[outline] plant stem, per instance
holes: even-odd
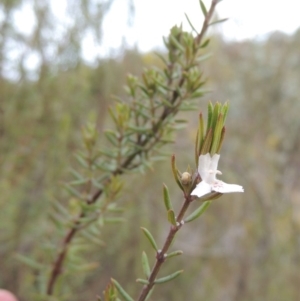
[[[185,197],[185,201],[176,219],[177,224],[171,226],[167,237],[163,246],[162,250],[157,253],[156,258],[156,262],[154,266],[148,279],[149,283],[148,284],[144,286],[138,299],[136,300],[140,301],[144,301],[152,288],[155,284],[156,277],[160,269],[166,258],[167,257],[165,257],[169,248],[173,241],[176,234],[179,230],[183,224],[182,225],[182,220],[192,200],[191,195],[190,197],[189,195]]]

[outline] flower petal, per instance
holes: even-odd
[[[211,163],[211,157],[209,153],[205,154],[207,155],[200,155],[199,157],[198,168],[198,172],[202,180],[206,180],[209,176],[209,172]]]
[[[228,184],[222,181],[217,180],[212,186],[212,190],[218,192],[223,193],[240,192],[244,192],[244,190],[242,186],[234,184]]]
[[[197,184],[196,188],[192,191],[191,195],[195,195],[199,197],[203,196],[211,192],[212,190],[211,185],[210,185],[204,181],[203,181],[198,184]]]
[[[216,174],[219,173],[221,174],[221,172],[217,170],[218,166],[218,163],[220,156],[219,154],[216,154],[211,157],[210,158],[210,162],[209,167],[208,174],[205,180],[208,183],[212,185],[215,181],[219,181],[216,178]]]
[[[217,170],[218,168],[218,163],[220,158],[220,154],[214,154],[211,159],[211,161],[209,169],[213,170]]]

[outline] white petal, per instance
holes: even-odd
[[[212,170],[217,170],[218,166],[218,164],[220,156],[219,154],[214,154],[211,159],[211,163],[209,168]]]
[[[209,177],[209,173],[211,162],[211,158],[209,153],[205,154],[207,155],[200,155],[199,157],[198,168],[198,172],[200,175],[202,180],[204,180],[208,178]]]
[[[198,184],[197,184],[196,188],[192,191],[191,195],[195,195],[199,197],[203,196],[211,192],[212,190],[211,185],[210,185],[204,181],[203,181]]]
[[[212,190],[218,192],[223,193],[240,192],[244,192],[244,190],[242,186],[234,184],[228,184],[222,181],[217,180],[212,186]]]
[[[218,163],[220,156],[219,154],[216,154],[212,156],[214,157],[210,157],[209,172],[205,180],[206,180],[207,183],[212,184],[216,181],[216,174],[221,172],[217,170],[218,166]]]

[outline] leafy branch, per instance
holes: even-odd
[[[217,191],[213,191],[206,193],[197,200],[201,200],[201,205],[185,218],[186,213],[191,204],[196,200],[194,192],[197,184],[206,180],[201,178],[198,172],[192,174],[188,171],[181,173],[177,168],[175,161],[175,157],[173,154],[171,162],[174,179],[183,193],[184,201],[177,215],[175,215],[167,186],[163,185],[163,198],[168,220],[170,224],[169,232],[161,249],[158,248],[154,238],[148,229],[142,228],[143,232],[156,253],[156,260],[152,270],[149,265],[149,261],[145,252],[142,255],[142,263],[143,269],[146,279],[137,279],[137,282],[143,284],[143,287],[137,301],[143,301],[147,300],[152,292],[155,285],[167,282],[173,280],[181,274],[183,270],[177,271],[165,277],[157,278],[158,274],[166,260],[184,253],[178,250],[168,253],[170,247],[174,241],[176,233],[181,229],[184,224],[191,222],[200,217],[208,208],[212,200],[219,198],[223,194]],[[214,105],[208,104],[208,117],[205,130],[202,114],[200,114],[198,132],[196,136],[196,153],[198,157],[205,156],[204,154],[214,154],[216,148],[220,154],[224,138],[225,129],[224,125],[228,111],[228,103],[222,105],[218,103]],[[134,301],[115,279],[111,279],[111,285],[115,285],[116,291],[127,301]],[[109,294],[105,291],[106,301],[112,301]],[[198,158],[195,163],[198,165]],[[210,167],[204,166],[205,169]]]
[[[55,222],[60,229],[67,227],[58,252],[54,254],[54,258],[46,287],[46,295],[53,295],[56,281],[65,269],[64,265],[73,240],[78,232],[82,231],[104,215],[108,211],[113,211],[115,198],[121,189],[120,176],[135,171],[142,171],[150,167],[153,161],[162,159],[161,148],[172,141],[171,136],[173,132],[181,126],[182,120],[176,120],[175,118],[179,111],[195,109],[193,102],[204,94],[203,86],[205,82],[200,71],[199,67],[206,56],[202,53],[204,48],[208,45],[209,40],[203,41],[206,32],[208,28],[216,6],[219,1],[212,0],[210,8],[205,16],[201,31],[196,37],[176,26],[172,28],[170,34],[164,41],[168,51],[167,57],[160,56],[165,65],[162,70],[155,68],[149,69],[144,72],[141,80],[132,75],[128,76],[126,89],[128,96],[127,100],[117,99],[117,104],[109,110],[110,115],[115,127],[104,132],[109,147],[103,148],[98,148],[98,134],[94,126],[90,124],[83,130],[83,138],[85,145],[85,152],[77,154],[77,159],[83,170],[83,174],[73,169],[75,179],[66,186],[67,191],[78,201],[78,208],[79,212],[77,216],[69,215],[62,208],[63,217],[56,217]],[[180,222],[191,200],[187,195],[184,206],[176,219]],[[169,235],[169,241],[171,242],[180,225],[174,225]],[[157,269],[155,267],[151,281],[156,277]],[[158,255],[158,268],[163,259]],[[169,242],[163,248],[164,252],[169,248]],[[139,300],[143,300],[145,293],[142,294]]]

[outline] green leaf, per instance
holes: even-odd
[[[193,32],[194,30],[197,35],[199,34],[199,33],[193,25],[189,18],[188,17],[188,16],[185,12],[185,16],[189,24],[193,30]]]
[[[68,267],[71,273],[72,272],[89,272],[93,270],[94,270],[99,267],[99,262],[94,262],[83,264],[78,264],[77,262],[73,265]]]
[[[154,54],[158,56],[164,63],[166,65],[168,65],[168,61],[166,60],[164,56],[159,53],[155,51],[154,50]]]
[[[101,246],[105,246],[105,243],[101,240],[100,240],[98,236],[100,235],[96,235],[91,233],[87,230],[83,231],[81,231],[80,234],[87,240],[96,245]]]
[[[44,269],[44,267],[43,265],[28,257],[20,254],[17,254],[16,253],[15,258],[31,268],[36,270],[40,270]]]
[[[65,217],[68,217],[69,215],[69,213],[67,209],[62,205],[60,201],[56,200],[54,201],[52,201],[51,204],[53,205],[53,209],[61,214]]]
[[[174,178],[176,182],[182,191],[184,191],[184,189],[181,183],[180,179],[178,175],[178,171],[176,165],[175,159],[175,155],[172,155],[171,160],[171,165]]]
[[[105,130],[104,133],[106,137],[112,145],[117,146],[119,145],[119,142],[117,138],[117,133],[115,131],[111,130]]]
[[[149,281],[145,279],[138,278],[137,280],[136,278],[136,282],[140,283],[144,285],[148,285],[149,283]]]
[[[195,156],[196,166],[198,166],[198,162],[201,148],[203,143],[204,137],[204,122],[202,113],[200,113],[199,116],[199,123],[196,137],[195,148]]]
[[[221,108],[221,106],[219,102],[218,102],[214,105],[212,118],[212,122],[211,126],[214,131],[218,120],[218,119]]]
[[[222,114],[218,114],[220,115],[218,116],[214,131],[212,144],[210,152],[212,156],[213,155],[218,152],[217,151],[219,148],[220,141],[222,133],[223,124],[224,124],[223,120],[223,116]]]
[[[51,211],[50,213],[49,211],[48,217],[51,222],[55,225],[58,230],[62,230],[63,229],[65,224],[66,224],[66,218],[57,213],[53,211]]]
[[[158,248],[156,243],[151,233],[145,228],[141,227],[141,229],[149,241],[153,248],[154,248],[156,252],[158,252]]]
[[[85,179],[70,181],[69,184],[73,186],[77,186],[85,184],[89,181],[91,180],[87,178],[83,178]]]
[[[203,204],[187,217],[184,221],[186,223],[190,222],[201,216],[208,208],[211,203],[211,201],[205,201]]]
[[[79,163],[79,164],[85,168],[88,168],[89,167],[87,163],[85,158],[81,155],[79,154],[75,154],[75,157]]]
[[[202,145],[200,154],[207,154],[210,150],[212,141],[212,137],[213,133],[212,132],[212,128],[210,128],[207,133],[204,141]]]
[[[72,168],[70,168],[70,171],[73,176],[78,180],[81,180],[85,178],[79,173],[79,172]]]
[[[170,253],[166,254],[166,258],[169,258],[181,255],[183,254],[183,251],[179,250],[175,251],[174,251]]]
[[[212,125],[212,121],[213,111],[214,108],[211,102],[209,102],[208,107],[208,114],[207,119],[206,134],[207,134],[210,129]]]
[[[229,18],[223,18],[225,19],[221,19],[216,21],[211,22],[209,25],[210,26],[220,23],[227,21]]]
[[[98,154],[99,153],[100,154],[108,157],[114,159],[118,156],[118,152],[116,151],[112,151],[112,149],[108,150],[99,150]]]
[[[171,208],[169,211],[168,209],[168,220],[172,225],[176,225],[176,217],[174,212]]]
[[[205,40],[200,46],[200,48],[206,48],[204,47],[208,46],[209,42],[210,44],[210,39],[209,38]]]
[[[199,63],[205,60],[206,60],[212,56],[212,54],[211,53],[207,53],[207,54],[197,57],[196,62]]]
[[[172,103],[167,100],[163,98],[161,98],[161,101],[163,105],[169,108],[173,108],[174,106]]]
[[[108,211],[116,213],[122,213],[126,210],[125,209],[120,207],[116,207],[116,203],[111,203],[113,204],[109,204],[107,208]]]
[[[222,130],[220,139],[218,149],[216,151],[217,154],[220,154],[220,150],[222,146],[224,140],[225,132],[225,127],[223,127]]]
[[[202,12],[205,17],[207,16],[207,10],[202,0],[199,1]]]
[[[170,198],[168,189],[166,185],[164,183],[163,185],[163,189],[164,203],[167,210],[167,211],[173,208],[172,207],[172,206]]]
[[[176,48],[182,53],[185,51],[184,47],[178,42],[180,41],[176,41],[178,40],[172,35],[170,35],[170,39],[173,44],[175,44]]]
[[[132,132],[137,133],[147,134],[150,130],[151,132],[151,128],[138,126],[139,127],[135,126],[131,125],[132,126],[128,126],[128,129],[132,130]]]
[[[107,223],[123,223],[127,221],[125,218],[119,217],[106,217],[105,219],[104,217],[104,222]]]
[[[160,278],[154,281],[155,284],[160,284],[165,283],[174,279],[180,275],[183,271],[184,270],[180,270],[176,272],[165,277]]]
[[[143,271],[145,275],[148,278],[149,277],[151,272],[149,263],[147,254],[143,251],[142,254],[142,265]]]
[[[116,280],[112,278],[111,280],[120,294],[125,300],[126,301],[134,301],[134,299],[130,297],[130,296],[122,287]]]
[[[118,118],[115,113],[115,107],[114,110],[111,106],[110,108],[109,106],[108,111],[111,117],[116,125],[118,124]],[[123,101],[122,102],[123,104]]]
[[[229,107],[229,106],[228,102],[225,102],[225,103],[221,109],[221,114],[223,114],[223,122],[225,125],[226,118],[228,113]]]
[[[79,191],[78,191],[74,188],[68,184],[65,184],[64,187],[71,195],[76,197],[77,198],[81,200],[83,199],[83,197]]]

